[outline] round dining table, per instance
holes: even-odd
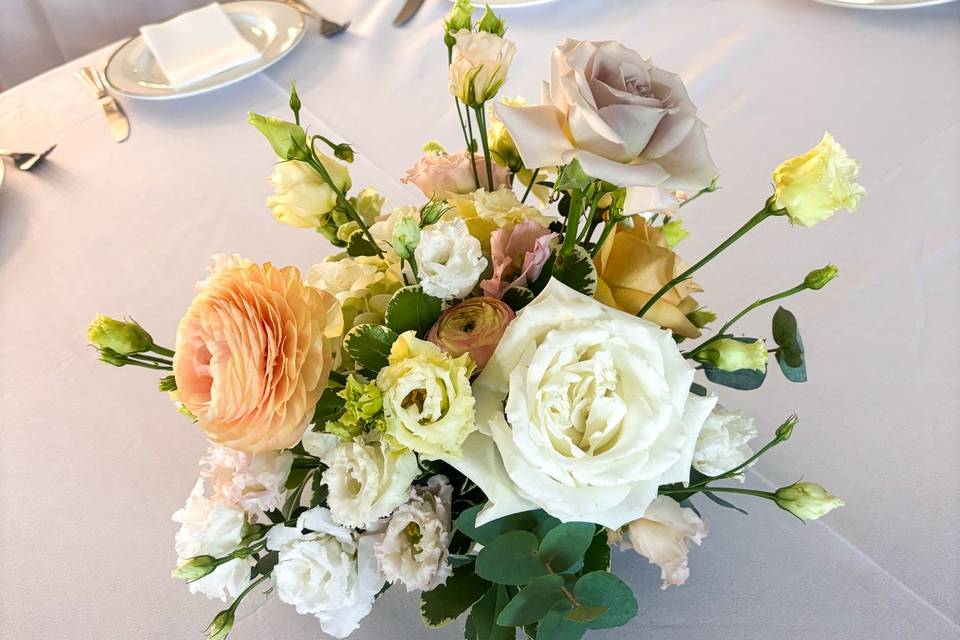
[[[710,535],[690,552],[688,583],[661,591],[659,569],[631,550],[613,552],[613,569],[636,591],[640,614],[624,628],[593,632],[588,638],[680,640],[943,640],[960,634],[960,3],[903,11],[860,11],[799,0],[558,0],[501,11],[518,51],[501,95],[537,100],[553,47],[566,39],[617,40],[683,77],[704,121],[721,188],[682,210],[691,235],[677,250],[693,262],[758,210],[770,193],[770,172],[779,162],[814,146],[827,129],[859,160],[866,193],[858,213],[842,213],[810,230],[778,221],[764,223],[698,274],[699,301],[727,318],[756,298],[792,287],[811,269],[834,262],[841,276],[827,287],[783,302],[799,319],[810,381],[790,384],[773,367],[760,391],[744,392],[709,385],[725,406],[752,414],[760,430],[759,447],[790,413],[800,416],[792,436],[747,473],[746,487],[774,489],[802,478],[824,484],[847,505],[806,526],[769,502],[735,500],[749,515],[697,501]],[[104,65],[118,42],[0,93],[0,148],[35,151],[58,144],[45,163],[28,173],[7,165],[0,207],[0,639],[195,639],[223,604],[191,593],[169,574],[176,561],[172,515],[191,491],[206,443],[198,427],[177,414],[151,371],[106,367],[88,345],[84,330],[95,313],[133,317],[168,347],[211,254],[230,253],[305,269],[334,251],[320,234],[276,223],[265,205],[274,157],[260,134],[246,122],[248,111],[288,118],[289,81],[296,80],[309,130],[353,145],[352,184],[380,189],[389,206],[422,203],[422,195],[399,180],[432,138],[454,151],[463,140],[448,88],[441,21],[451,4],[431,0],[401,29],[391,23],[405,0],[312,0],[311,5],[352,22],[347,33],[324,40],[312,22],[302,42],[281,62],[244,81],[195,97],[165,101],[118,99],[130,120],[130,139],[115,144],[98,105],[74,75],[77,68]],[[394,585],[352,636],[360,640],[454,639],[463,637],[463,619],[441,629],[423,628],[416,594]],[[316,619],[257,591],[241,605],[232,640],[324,639]],[[737,326],[747,335],[770,337],[770,310],[752,313]]]

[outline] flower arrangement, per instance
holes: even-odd
[[[308,133],[300,122],[300,99],[292,87],[292,121],[250,114],[278,157],[268,206],[279,222],[317,230],[342,251],[306,271],[218,255],[177,328],[175,349],[161,348],[140,324],[97,316],[87,334],[105,363],[167,371],[159,386],[211,441],[196,484],[184,507],[176,512],[176,577],[207,597],[232,603],[206,629],[211,640],[228,637],[239,604],[258,587],[316,619],[324,633],[346,638],[391,585],[421,591],[421,614],[427,627],[443,626],[465,614],[467,639],[513,638],[518,628],[535,640],[568,640],[627,623],[638,611],[631,589],[610,571],[610,545],[633,550],[661,568],[663,588],[687,581],[689,543],[700,544],[709,532],[694,504],[701,498],[735,509],[724,497],[737,494],[769,501],[804,521],[819,518],[843,503],[816,483],[798,482],[771,493],[737,485],[760,456],[790,438],[798,419],[789,416],[756,453],[750,443],[760,431],[750,416],[722,406],[704,383],[741,389],[760,388],[772,359],[789,381],[806,381],[804,350],[794,315],[781,307],[772,315],[772,349],[764,339],[734,335],[733,325],[747,313],[803,291],[821,289],[838,274],[834,266],[813,270],[794,287],[759,299],[703,338],[717,317],[694,298],[703,292],[692,278],[705,265],[766,219],[782,218],[806,228],[859,204],[858,165],[828,133],[816,147],[773,170],[773,194],[747,222],[692,265],[675,252],[685,235],[680,210],[718,186],[703,126],[681,80],[616,42],[567,41],[555,49],[540,104],[496,100],[516,51],[501,20],[488,8],[476,22],[468,1],[459,1],[445,23],[450,89],[461,122],[465,150],[448,154],[435,142],[402,180],[421,189],[426,202],[383,212],[384,199],[368,187],[351,196],[351,145]]]

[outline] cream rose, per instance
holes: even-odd
[[[219,260],[178,326],[173,367],[179,400],[196,418],[210,440],[221,445],[251,453],[290,448],[300,441],[327,381],[332,362],[333,340],[342,334],[342,318],[337,300],[330,294],[304,284],[296,267],[276,268],[268,262],[261,266],[236,257]]]
[[[470,432],[476,429],[474,417],[474,399],[470,384],[470,378],[475,368],[469,356],[450,357],[434,344],[417,339],[414,332],[410,331],[400,335],[393,345],[389,357],[389,365],[381,370],[377,378],[377,385],[383,393],[383,406],[387,428],[386,436],[399,446],[433,457],[460,455],[460,445]]]
[[[327,217],[336,205],[337,199],[335,192],[311,166],[299,160],[289,160],[276,163],[269,180],[276,193],[268,198],[267,204],[276,219],[283,223],[302,228],[318,228],[325,224]],[[339,189],[344,192],[350,188],[351,181],[345,166],[322,154],[318,154],[324,166]]]
[[[682,357],[670,333],[647,321],[610,308],[552,279],[542,293],[520,313],[507,329],[494,354],[474,384],[479,429],[463,443],[461,458],[443,458],[480,486],[490,500],[477,521],[483,523],[516,512],[540,507],[563,521],[591,521],[614,529],[643,515],[662,483],[687,482],[694,449],[700,429],[716,402],[716,397],[702,398],[688,393],[694,376],[693,366]]]
[[[655,67],[638,53],[616,42],[591,42],[568,39],[552,53],[550,83],[544,83],[542,104],[527,106],[496,105],[496,111],[507,127],[519,150],[525,165],[530,168],[563,165],[577,158],[587,174],[621,186],[670,191],[674,190],[697,191],[709,185],[718,173],[707,148],[704,128],[679,76]]]
[[[476,32],[464,29],[453,34],[456,42],[452,50],[452,58],[449,68],[449,92],[466,105],[476,107],[493,98],[506,80],[508,70],[516,50],[515,43],[488,32]]]

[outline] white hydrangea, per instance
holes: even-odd
[[[290,451],[258,453],[254,455],[217,445],[212,445],[201,462],[201,477],[209,482],[213,490],[213,499],[232,506],[238,506],[250,515],[278,508],[282,505],[285,491],[284,486],[290,471],[294,456]]]
[[[277,564],[271,574],[280,600],[295,606],[298,613],[316,616],[324,633],[343,639],[359,626],[359,622],[371,611],[375,596],[386,582],[378,570],[372,547],[374,534],[357,536],[350,530],[335,523],[328,508],[316,507],[302,514],[294,527],[276,526],[267,534],[267,549],[279,551]]]
[[[328,504],[334,519],[341,524],[358,528],[367,528],[380,518],[388,515],[407,499],[411,483],[419,471],[415,454],[409,451],[393,452],[384,440],[370,443],[358,441],[342,443],[325,454],[323,459],[328,468],[323,474],[323,481],[329,489]]]
[[[712,476],[719,475],[736,467],[751,457],[753,452],[748,442],[758,435],[753,418],[745,415],[741,412],[730,410],[718,405],[707,419],[699,435],[695,448],[692,466],[701,473]],[[738,478],[743,480],[743,473]]]
[[[463,298],[472,291],[487,265],[487,261],[481,254],[481,243],[470,234],[465,222],[460,218],[449,221],[442,221],[429,227],[423,231],[420,242],[414,253],[419,270],[423,291],[429,295],[443,299]]]
[[[196,556],[205,555],[221,558],[233,552],[239,545],[242,539],[245,515],[241,509],[205,497],[205,484],[202,478],[197,481],[184,507],[173,513],[172,519],[181,525],[175,537],[175,547],[178,558],[178,565]],[[191,593],[201,593],[212,599],[228,600],[234,598],[250,584],[250,564],[248,560],[234,559],[217,567],[212,573],[188,584]]]
[[[426,487],[419,487],[411,489],[409,502],[398,507],[391,517],[385,531],[379,536],[374,548],[380,568],[387,580],[404,584],[408,591],[417,590],[428,591],[443,583],[452,571],[447,561],[451,530],[451,508],[452,488],[445,477],[437,475],[430,478]]]

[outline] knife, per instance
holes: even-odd
[[[425,0],[407,0],[399,13],[398,13],[393,22],[394,26],[401,26],[410,20],[418,11],[424,3]]]
[[[111,134],[116,142],[122,142],[129,137],[129,122],[122,109],[113,97],[108,94],[99,71],[93,67],[83,67],[77,73],[78,78],[91,92],[97,100],[107,119]]]

